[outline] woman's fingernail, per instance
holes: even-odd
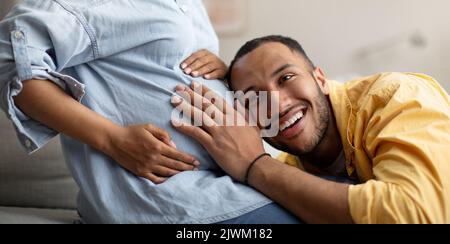
[[[174,148],[177,149],[177,148],[176,144],[172,141],[170,141],[170,145]]]
[[[182,63],[181,66],[182,69],[184,69],[188,66],[187,65],[186,63]]]
[[[199,171],[199,169],[198,168],[194,168],[193,171]]]
[[[194,81],[192,82],[192,86],[195,90],[195,88],[199,88],[200,84]]]
[[[188,68],[183,71],[187,74],[190,74],[192,71],[192,69]]]
[[[181,98],[177,96],[173,96],[171,99],[171,102],[175,104],[181,103],[182,101],[182,99]]]
[[[195,166],[196,167],[200,166],[200,162],[196,160],[193,162],[194,167]]]
[[[176,87],[176,91],[181,92],[186,90],[186,86],[182,85],[177,85]]]
[[[206,79],[210,79],[210,75],[205,75],[204,78]]]
[[[200,74],[199,73],[198,71],[194,71],[193,73],[192,71],[192,76],[196,77]]]

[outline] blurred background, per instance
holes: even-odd
[[[446,89],[450,91],[450,37],[450,20],[449,16],[450,0],[379,0],[375,1],[361,0],[204,0],[220,37],[222,58],[229,63],[240,46],[250,39],[270,34],[280,34],[290,36],[298,40],[302,44],[313,61],[324,69],[330,78],[343,80],[385,71],[406,71],[426,73],[436,78]],[[0,0],[0,16],[4,15],[15,1],[11,0]]]
[[[237,6],[233,11],[241,15],[241,26],[233,31],[225,29],[222,31],[218,30],[221,42],[221,55],[227,62],[231,61],[237,50],[243,43],[253,38],[271,34],[280,34],[292,37],[301,43],[315,64],[322,67],[330,78],[343,80],[385,71],[406,71],[426,73],[436,78],[446,89],[450,92],[450,20],[449,16],[450,0],[379,0],[375,1],[363,0],[214,0],[205,0],[212,2],[221,2],[225,5],[235,4]],[[234,8],[228,6],[221,9],[230,11]],[[221,15],[234,15],[230,13]],[[214,11],[209,12],[214,15]]]

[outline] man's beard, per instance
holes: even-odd
[[[316,85],[318,94],[313,100],[314,104],[310,104],[311,108],[314,107],[316,108],[318,116],[318,123],[315,127],[311,141],[302,149],[300,149],[294,145],[290,145],[286,143],[280,142],[275,141],[270,138],[265,138],[266,142],[267,142],[279,150],[287,152],[291,154],[307,158],[311,156],[314,156],[318,149],[320,144],[323,142],[326,137],[326,133],[329,127],[330,115],[331,112],[327,97],[322,91],[316,80]]]
[[[296,151],[296,155],[309,157],[307,155],[313,154],[317,149],[322,142],[326,136],[326,133],[329,126],[330,116],[330,108],[327,97],[325,95],[322,91],[316,81],[316,86],[318,91],[318,95],[313,99],[314,106],[316,107],[317,111],[318,118],[318,122],[315,127],[312,138],[308,145],[305,146],[305,148],[301,150],[297,149]]]

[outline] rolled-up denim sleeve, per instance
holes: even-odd
[[[19,140],[28,153],[33,153],[42,147],[58,133],[41,123],[30,118],[15,105],[14,99],[22,90],[24,81],[34,79],[47,80],[56,84],[68,94],[78,101],[82,99],[85,93],[85,87],[82,82],[69,75],[67,71],[72,69],[78,65],[92,61],[95,57],[92,44],[92,35],[89,34],[88,27],[83,21],[82,17],[74,11],[55,1],[27,1],[17,6],[0,24],[0,106],[15,127]]]

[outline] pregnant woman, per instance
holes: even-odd
[[[80,188],[77,206],[84,223],[214,223],[233,220],[239,223],[297,223],[296,219],[255,190],[234,181],[223,173],[205,150],[198,143],[174,130],[169,121],[172,110],[170,99],[178,84],[190,84],[193,76],[201,83],[203,78],[214,79],[224,75],[223,63],[218,59],[218,40],[212,28],[201,0],[80,0],[76,1],[52,0],[35,0],[21,2],[0,24],[0,104],[16,128],[19,139],[29,153],[39,150],[52,138],[60,133],[63,149],[69,169]],[[207,85],[222,95],[227,88],[218,80],[209,80]]]

